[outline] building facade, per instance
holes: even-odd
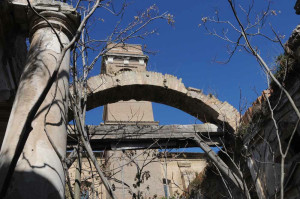
[[[181,153],[170,153],[162,148],[161,150],[155,149],[127,150],[131,147],[116,147],[116,150],[105,151],[98,154],[98,158],[102,165],[112,185],[117,198],[129,199],[132,198],[163,198],[169,196],[180,197],[189,186],[189,183],[193,181],[198,173],[203,171],[207,163],[204,154],[179,152]],[[142,72],[146,71],[148,57],[142,53],[142,45],[124,44],[116,44],[112,43],[107,45],[107,51],[102,59],[101,73],[104,74],[114,75],[131,71]],[[131,100],[127,101],[119,101],[115,103],[105,105],[103,112],[103,125],[135,125],[139,126],[152,125],[158,125],[158,122],[154,120],[154,116],[151,102],[145,101],[140,101]],[[106,190],[97,176],[93,182],[91,175],[97,175],[94,168],[90,169],[91,165],[85,157],[83,160],[83,167],[82,190],[89,190],[89,198],[107,198]],[[71,177],[74,183],[76,162],[71,168]]]

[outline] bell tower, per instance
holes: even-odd
[[[102,60],[101,73],[104,74],[115,75],[122,72],[127,71],[131,71],[142,72],[146,71],[148,56],[144,55],[142,49],[142,45],[128,44],[121,44],[111,43],[107,45],[107,52],[103,56]],[[142,101],[128,100],[130,101],[120,101],[116,103],[108,104],[104,106],[103,117],[104,124],[125,124],[129,125],[131,124],[154,125],[159,123],[154,121],[152,106],[152,102]]]

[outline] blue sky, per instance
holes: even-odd
[[[203,26],[198,27],[202,22],[202,17],[213,16],[215,11],[218,10],[220,18],[231,21],[236,24],[227,2],[227,0],[192,0],[188,1],[166,0],[157,1],[153,0],[137,0],[131,1],[124,16],[124,27],[140,11],[154,4],[159,8],[160,13],[167,12],[174,15],[175,23],[173,27],[167,24],[166,21],[160,20],[156,21],[149,26],[148,29],[156,28],[159,33],[142,40],[136,40],[128,41],[128,43],[136,43],[146,45],[148,50],[157,51],[156,55],[149,55],[148,70],[171,74],[181,78],[184,84],[188,87],[203,89],[205,93],[211,93],[216,94],[221,101],[227,101],[238,109],[240,101],[240,90],[242,93],[242,98],[246,100],[249,106],[266,87],[267,89],[266,78],[253,56],[243,51],[238,52],[227,65],[215,63],[213,59],[224,60],[229,56],[226,47],[227,43],[218,38],[208,35]],[[295,1],[288,0],[277,0],[272,2],[271,9],[276,11],[277,16],[271,16],[267,24],[271,23],[275,30],[285,36],[284,43],[298,23],[299,18],[295,13],[293,8]],[[155,120],[160,121],[160,124],[190,124],[198,122],[194,118],[183,112],[174,108],[154,103],[153,106]],[[111,31],[113,26],[118,18],[112,16],[103,10],[98,10],[95,17],[105,19],[94,26],[91,35],[100,39],[105,39]],[[259,48],[262,56],[270,66],[274,66],[274,61],[276,56],[283,52],[279,45],[260,38],[252,40],[253,44]],[[102,117],[101,107],[88,112],[87,117],[87,124],[100,124]],[[266,5],[266,0],[257,0],[255,6],[255,10],[259,10]],[[98,62],[90,75],[100,74],[100,62]],[[273,38],[274,36],[270,30],[269,25],[266,26],[265,32]],[[237,36],[230,28],[228,35]],[[220,30],[220,26],[215,25],[216,30]],[[89,56],[95,56],[92,51]],[[247,1],[235,1],[238,3]],[[240,9],[237,10],[241,14]]]

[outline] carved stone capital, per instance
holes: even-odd
[[[39,15],[36,14],[32,9],[28,8],[29,30],[30,39],[34,32],[41,28],[49,27],[49,22],[57,31],[61,31],[69,37],[70,41],[75,34],[80,22],[80,16],[73,7],[65,3],[54,1],[56,2],[48,3],[38,2],[31,6],[37,11]]]
[[[56,30],[61,31],[65,34],[71,39],[75,33],[80,23],[81,18],[78,12],[71,6],[65,3],[57,1],[53,1],[37,0],[31,1],[31,5],[33,8],[39,15],[36,14],[28,5],[26,0],[12,0],[10,3],[15,23],[18,24],[21,29],[28,34],[30,39],[34,32],[41,28],[49,27],[48,21]],[[41,18],[42,15],[45,19]]]
[[[30,21],[29,26],[29,37],[31,38],[32,35],[39,29],[49,27],[49,22],[54,29],[59,32],[61,31],[71,40],[75,34],[78,26],[80,22],[80,18],[77,12],[71,13],[66,14],[66,13],[60,11],[56,11],[48,10],[44,10],[40,11],[38,16],[36,13],[30,13],[30,18],[29,16]]]

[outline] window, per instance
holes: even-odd
[[[107,63],[113,63],[113,57],[108,57],[107,61],[109,62]]]
[[[139,64],[143,65],[145,63],[144,60],[145,59],[139,59]]]
[[[129,59],[124,59],[124,63],[125,65],[129,64]]]
[[[80,199],[89,199],[89,191],[87,190],[82,190]]]
[[[92,183],[87,181],[82,181],[81,184],[81,194],[80,199],[89,199],[89,190],[91,186]]]
[[[164,177],[163,179],[163,184],[165,195],[166,198],[172,194],[171,186],[169,185],[171,185],[171,181],[167,179],[167,181]]]
[[[120,70],[118,71],[120,72],[129,71],[133,71],[132,70],[128,68],[124,68]]]

